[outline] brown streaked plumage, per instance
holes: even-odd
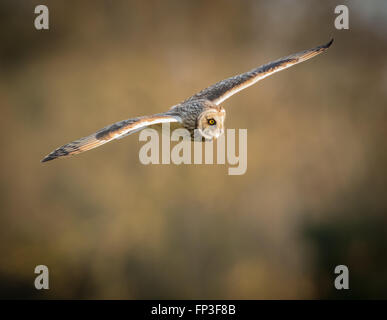
[[[328,49],[333,42],[332,38],[328,43],[320,46],[291,55],[279,59],[254,69],[250,71],[221,81],[203,90],[186,100],[187,101],[195,99],[208,99],[217,105],[236,93],[277,72],[285,69],[318,55]]]
[[[285,57],[269,63],[245,73],[223,80],[201,91],[179,104],[174,106],[166,112],[149,116],[144,116],[130,119],[118,122],[104,128],[89,136],[74,141],[64,145],[55,150],[45,157],[42,162],[49,161],[61,157],[77,154],[92,149],[115,139],[119,139],[147,127],[152,126],[159,125],[166,122],[174,122],[178,125],[185,128],[191,132],[192,139],[210,139],[219,137],[223,132],[224,128],[225,110],[219,105],[225,100],[240,91],[273,74],[314,57],[325,51],[329,48],[333,41],[333,39],[326,44]],[[201,136],[197,137],[194,133],[195,129],[199,129],[198,131]]]
[[[124,135],[130,134],[136,131],[151,125],[166,122],[178,122],[180,118],[166,115],[155,115],[147,117],[147,116],[122,121],[106,127],[91,135],[74,141],[64,145],[55,150],[45,157],[41,162],[45,162],[59,157],[77,154],[94,148],[104,144],[114,139],[119,138]]]

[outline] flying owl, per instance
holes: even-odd
[[[116,139],[120,139],[126,136],[148,127],[153,127],[165,123],[174,123],[174,127],[182,127],[186,129],[190,132],[192,140],[201,140],[217,138],[223,134],[224,130],[224,122],[226,114],[225,110],[220,104],[227,99],[238,92],[275,73],[307,60],[320,54],[328,49],[334,40],[332,38],[328,43],[323,45],[282,58],[259,67],[247,72],[221,81],[203,90],[182,102],[172,107],[167,111],[149,116],[143,116],[118,122],[103,128],[95,133],[66,144],[58,148],[49,154],[40,161],[45,162],[58,158],[77,154],[94,148]]]

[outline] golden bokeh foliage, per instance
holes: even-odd
[[[334,27],[336,1],[177,1],[49,1],[50,30],[37,31],[34,27],[34,8],[40,1],[6,1],[0,2],[0,102],[1,106],[0,235],[0,296],[6,298],[103,298],[136,299],[140,298],[219,299],[370,297],[387,298],[386,222],[387,158],[387,67],[386,6],[383,1],[374,1],[377,10],[371,11],[358,1],[350,2],[350,29],[337,31]],[[142,165],[137,157],[141,145],[136,134],[72,158],[41,164],[40,160],[54,148],[120,120],[163,111],[212,83],[286,55],[327,42],[333,35],[336,41],[327,53],[275,75],[225,101],[227,128],[248,128],[248,167],[245,176],[228,176],[226,165]],[[333,286],[335,265],[349,265],[351,292],[337,292]],[[50,290],[37,291],[33,286],[35,265],[46,264],[50,271]]]

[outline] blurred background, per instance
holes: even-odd
[[[387,59],[387,3],[383,1],[240,1],[225,0],[207,1],[52,1],[2,0],[0,4],[0,103],[1,107],[0,232],[0,298],[99,299],[248,299],[387,298]],[[229,176],[225,165],[142,165],[137,156],[143,143],[134,135],[72,158],[41,164],[40,160],[54,148],[120,120],[163,111],[211,84],[283,56],[326,43],[333,35],[335,42],[327,53],[275,75],[225,101],[223,105],[227,110],[227,128],[248,128],[248,167],[245,176]],[[34,7],[45,3],[50,9],[50,30],[38,32],[34,27]],[[42,263],[50,269],[50,290],[36,290],[34,268]],[[341,264],[348,265],[350,290],[336,290],[334,268]],[[349,9],[349,30],[336,30],[334,8],[345,3]]]

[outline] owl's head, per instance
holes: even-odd
[[[201,136],[207,139],[211,140],[211,139],[220,137],[224,132],[224,122],[226,113],[224,109],[220,106],[213,106],[203,111],[200,115],[198,119],[198,123],[197,128]]]

